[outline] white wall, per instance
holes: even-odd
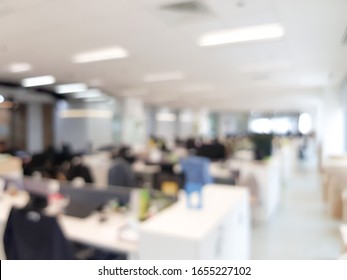
[[[194,136],[193,129],[194,131],[193,116],[194,118],[193,113],[191,110],[181,110],[178,112],[177,133],[178,137],[184,139]]]
[[[167,140],[168,141],[173,141],[174,139],[178,134],[178,117],[177,112],[171,109],[167,108],[157,108],[156,111],[155,116],[156,120],[155,125],[155,135],[159,137],[161,137]],[[170,116],[172,116],[176,119],[171,120],[170,121]],[[166,115],[167,119],[168,120],[164,120]],[[165,116],[162,119],[161,116]]]
[[[34,153],[41,152],[45,147],[44,148],[43,137],[43,111],[42,104],[38,103],[29,103],[27,106],[27,120],[26,118],[27,124],[27,149],[30,153]]]
[[[89,118],[86,123],[87,139],[89,144],[90,143],[91,143],[93,148],[99,148],[103,146],[109,145],[113,143],[113,135],[112,118],[107,119],[93,118]]]
[[[113,120],[114,106],[104,103],[70,103],[62,100],[57,102],[55,113],[55,145],[59,148],[62,143],[67,143],[76,151],[88,149],[90,143],[94,149],[96,149],[102,146],[112,144],[113,142]],[[72,109],[78,109],[87,110],[91,109],[106,112],[110,112],[110,117],[108,118],[89,117],[67,118],[62,118],[61,114]]]
[[[122,115],[122,142],[128,144],[136,146],[143,146],[146,142],[146,113],[143,101],[137,98],[126,98],[123,100]]]
[[[219,114],[218,123],[218,136],[221,138],[225,137],[228,134],[234,134],[246,132],[248,128],[248,114],[246,113],[226,113],[224,112]]]
[[[200,108],[202,109],[195,110],[194,113],[194,120],[193,127],[195,135],[196,136],[206,136],[210,137],[212,133],[212,130],[209,115],[210,117],[210,113],[208,109],[206,108]]]
[[[146,128],[146,137],[149,138],[150,136],[155,134],[156,128],[156,122],[155,117],[156,109],[152,106],[147,106],[146,108],[145,106],[145,110]]]
[[[344,108],[342,103],[341,88],[339,87],[331,87],[326,89],[323,96],[321,121],[322,127],[322,139],[323,159],[327,157],[328,155],[341,154],[345,152],[345,119]]]
[[[347,131],[347,80],[346,80],[342,83],[341,90],[341,96],[344,113],[345,116],[344,117],[345,122],[344,126],[345,138],[345,151],[347,151],[347,139],[346,135]]]

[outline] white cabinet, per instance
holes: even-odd
[[[261,222],[269,220],[275,212],[279,204],[280,198],[280,159],[276,156],[273,157],[265,161],[243,161],[233,160],[229,161],[229,168],[239,170],[240,172],[240,180],[239,184],[246,186],[250,189],[253,196],[252,216],[254,221]]]
[[[188,209],[186,205],[186,199],[184,193],[180,198],[178,202],[173,205],[142,224],[140,228],[139,253],[139,259],[183,259],[187,260],[192,259],[239,259],[237,260],[249,259],[250,255],[250,217],[249,194],[247,188],[239,187],[216,185],[207,185],[203,191],[203,209]]]

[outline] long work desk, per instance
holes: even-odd
[[[118,213],[108,213],[106,221],[100,221],[100,213],[95,213],[84,219],[68,216],[62,214],[58,215],[58,220],[67,239],[109,251],[126,253],[129,259],[249,259],[250,245],[250,223],[249,196],[247,188],[215,185],[209,185],[204,188],[203,197],[204,209],[187,209],[184,192],[176,203],[140,224],[137,232],[138,240],[125,240],[120,237],[121,230],[129,223],[129,215]],[[23,207],[28,199],[27,193],[21,192],[15,196],[6,194],[2,196],[0,204],[0,232],[1,240],[11,206]],[[5,258],[1,245],[0,250],[0,259]]]

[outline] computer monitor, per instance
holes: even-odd
[[[60,193],[68,198],[70,202],[69,203],[65,210],[65,214],[68,215],[77,217],[82,218],[89,216],[92,212],[99,209],[110,201],[116,199],[120,205],[127,205],[130,199],[131,188],[123,187],[110,187],[107,189],[97,189],[92,185],[87,185],[82,188],[76,188],[72,187],[70,183],[63,183],[60,188]]]
[[[12,187],[18,190],[23,190],[23,182],[22,178],[14,178],[7,176],[0,176],[1,178],[4,182],[3,190],[7,190],[8,188],[12,188]]]
[[[58,192],[60,187],[58,181],[56,180],[50,179],[36,178],[28,177],[24,177],[22,181],[22,187],[24,191],[26,191],[31,194],[38,195],[43,197],[47,197],[50,195],[49,194]]]

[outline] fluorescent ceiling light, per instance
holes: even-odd
[[[70,109],[60,112],[60,115],[59,113],[60,118],[104,118],[109,119],[113,117],[113,112],[109,110],[91,109]]]
[[[86,84],[80,83],[76,83],[72,84],[67,84],[59,85],[55,87],[55,91],[60,94],[70,93],[83,92],[87,90],[87,88]]]
[[[21,83],[23,87],[32,87],[45,85],[54,84],[55,82],[55,78],[52,76],[48,75],[46,76],[42,76],[38,77],[28,78],[22,80]]]
[[[87,63],[101,61],[117,59],[124,58],[128,56],[129,55],[128,51],[121,47],[116,47],[106,48],[88,52],[81,53],[74,56],[73,55],[72,61],[75,63]]]
[[[154,73],[146,74],[143,80],[145,82],[156,82],[167,81],[184,79],[185,78],[185,74],[183,72],[177,71],[172,72]]]
[[[8,72],[13,73],[17,73],[30,71],[32,68],[32,66],[30,64],[26,63],[13,63],[8,66]]]
[[[99,97],[103,96],[102,92],[100,90],[96,89],[92,89],[87,91],[74,94],[74,96],[73,97],[77,99],[88,98],[92,98]]]
[[[224,44],[244,42],[254,41],[279,38],[283,36],[285,32],[283,27],[279,24],[269,24],[267,25],[263,25],[241,28],[227,30],[223,30],[215,32],[208,33],[200,37],[198,41],[198,45],[203,47],[208,46],[220,45]]]
[[[0,103],[2,103],[6,100],[5,99],[1,94],[0,96]]]

